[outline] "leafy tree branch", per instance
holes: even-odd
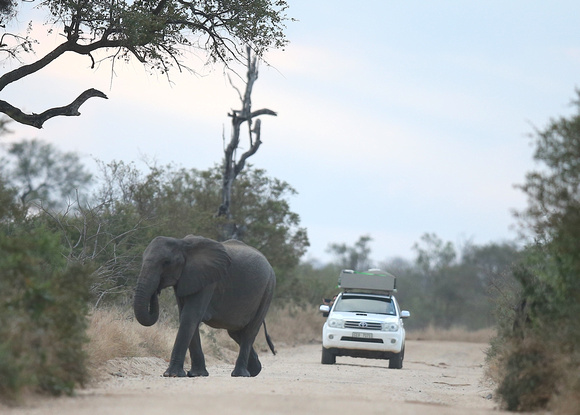
[[[173,0],[138,0],[134,2],[101,0],[47,0],[36,5],[40,9],[48,9],[51,24],[58,28],[66,40],[44,56],[31,63],[23,65],[0,76],[0,92],[7,86],[41,70],[68,52],[89,56],[94,67],[93,53],[99,50],[115,50],[110,58],[128,61],[133,57],[151,69],[166,73],[175,66],[180,70],[185,67],[183,62],[184,50],[204,50],[208,55],[209,61],[227,64],[231,59],[243,60],[244,52],[240,45],[247,45],[259,58],[267,49],[283,47],[287,42],[284,34],[287,4],[282,0],[249,0],[241,2],[234,2],[227,0],[201,0],[195,1]],[[0,111],[21,123],[41,129],[45,121],[56,116],[79,116],[79,107],[90,98],[97,97],[106,98],[106,94],[94,89],[88,89],[69,105],[50,109],[39,114],[27,114],[6,101],[0,101]],[[32,51],[33,39],[6,31],[1,37],[0,50],[12,58],[20,59],[21,54]],[[1,21],[8,20],[12,15],[12,7],[6,11],[0,10]]]

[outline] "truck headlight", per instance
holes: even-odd
[[[399,327],[397,323],[382,323],[382,330],[385,331],[394,332],[398,331]]]
[[[331,318],[327,320],[327,322],[328,326],[332,328],[344,328],[344,321],[340,319],[332,318]]]

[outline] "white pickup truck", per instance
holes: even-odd
[[[342,270],[339,279],[339,285],[342,291],[330,305],[321,305],[319,310],[329,317],[323,326],[322,341],[322,364],[335,364],[337,356],[345,356],[382,359],[389,359],[389,368],[402,369],[405,347],[405,332],[403,319],[410,317],[410,313],[400,309],[399,304],[393,294],[396,290],[396,278],[391,274],[378,270],[370,270],[366,272],[357,272],[350,270]]]

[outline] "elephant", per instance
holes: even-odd
[[[227,330],[228,334],[239,346],[239,353],[231,377],[253,377],[259,374],[262,367],[253,344],[262,324],[270,350],[276,355],[274,346],[266,329],[265,318],[272,299],[277,279],[272,267],[262,253],[240,241],[234,240],[219,242],[199,236],[189,235],[182,239],[160,236],[153,239],[143,253],[143,262],[135,291],[133,308],[137,321],[146,327],[155,324],[159,316],[158,294],[166,287],[173,287],[179,310],[179,325],[168,369],[164,373],[165,377],[188,377],[208,376],[201,344],[199,328],[201,321],[211,327]],[[192,369],[185,373],[184,364],[187,349],[189,349]]]

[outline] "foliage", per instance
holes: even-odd
[[[183,69],[183,51],[202,50],[209,56],[209,60],[227,63],[232,59],[242,60],[244,53],[243,46],[248,46],[260,57],[267,49],[283,47],[287,42],[284,34],[287,4],[285,0],[247,0],[242,2],[227,0],[198,0],[192,1],[166,0],[107,1],[103,0],[47,0],[31,5],[48,16],[48,23],[64,40],[45,56],[11,70],[0,77],[0,90],[13,83],[41,70],[67,52],[71,52],[89,57],[95,67],[95,53],[100,50],[106,51],[106,59],[128,61],[134,58],[151,69],[166,73],[174,66]],[[56,116],[78,116],[80,106],[88,99],[94,97],[106,98],[105,94],[94,89],[88,89],[69,105],[50,109],[38,114],[26,114],[6,101],[0,100],[0,111],[18,122],[40,128],[46,120]],[[4,30],[0,52],[20,60],[25,53],[33,52],[32,46],[39,40],[30,37],[30,27],[27,33],[10,33],[9,29]],[[2,20],[10,20],[12,8],[8,7],[0,10]]]
[[[413,248],[417,253],[416,263],[423,271],[426,275],[430,275],[438,273],[441,270],[450,266],[456,258],[457,254],[453,245],[451,242],[445,243],[434,234],[425,233],[421,238],[422,245],[418,243],[414,244]]]
[[[528,247],[525,255],[515,274],[519,283],[511,295],[515,302],[511,312],[501,309],[497,312],[506,317],[499,330],[490,353],[490,361],[500,368],[497,375],[500,383],[498,392],[503,402],[508,408],[516,410],[534,410],[559,401],[561,408],[580,394],[580,384],[576,378],[580,368],[580,353],[576,345],[580,342],[580,250],[580,124],[580,101],[576,101],[576,114],[569,117],[552,120],[546,129],[535,133],[536,150],[533,158],[544,168],[527,174],[525,184],[519,187],[528,195],[528,208],[518,216],[535,237],[536,242]]]
[[[23,206],[27,207],[34,203],[41,203],[45,207],[51,209],[62,207],[67,198],[75,198],[75,192],[83,191],[91,180],[91,176],[81,163],[77,154],[71,152],[63,153],[56,149],[52,144],[42,142],[38,140],[25,140],[10,144],[7,151],[8,160],[2,160],[4,164],[2,168],[4,174],[18,192],[18,198]]]
[[[352,247],[348,246],[344,243],[331,243],[328,247],[327,252],[334,254],[340,267],[344,269],[361,270],[366,270],[370,268],[370,259],[369,257],[371,250],[368,245],[373,239],[368,235],[362,235],[359,239]]]
[[[221,199],[221,171],[217,166],[205,171],[191,170],[169,166],[149,166],[146,172],[139,171],[133,163],[114,161],[107,164],[99,162],[100,176],[99,185],[93,197],[70,199],[62,210],[48,209],[46,200],[58,200],[59,194],[54,190],[65,189],[66,176],[59,176],[61,180],[52,180],[50,186],[40,186],[47,191],[37,192],[42,209],[29,217],[29,227],[42,226],[59,235],[63,255],[70,264],[93,264],[94,269],[91,290],[93,304],[98,306],[102,301],[127,301],[138,275],[142,253],[147,245],[155,236],[162,235],[181,238],[188,234],[195,234],[219,240],[225,219],[214,214]],[[239,177],[233,189],[232,218],[239,227],[239,239],[260,250],[268,257],[277,273],[281,292],[289,286],[290,272],[298,263],[308,244],[306,232],[300,225],[300,217],[290,209],[288,198],[296,193],[288,183],[267,177],[265,171],[248,167]],[[24,157],[28,168],[18,169],[10,177],[12,186],[21,194],[27,182],[21,176],[26,172],[39,171],[38,164],[45,165],[46,158]],[[66,163],[67,158],[52,157],[51,165]]]
[[[0,24],[6,19],[10,18],[14,11],[14,4],[13,0],[1,0],[0,3]]]
[[[0,225],[4,226],[7,230],[11,228],[11,224],[21,219],[25,214],[25,212],[21,206],[14,203],[17,191],[9,185],[6,179],[2,174],[0,169]]]
[[[555,386],[556,375],[553,370],[553,361],[554,357],[544,345],[537,342],[521,342],[511,345],[514,347],[503,362],[505,375],[498,387],[497,392],[502,398],[507,409],[513,411],[531,411],[535,409],[545,407],[549,401]]]
[[[53,394],[72,393],[74,386],[86,380],[83,346],[86,339],[85,333],[88,293],[89,269],[80,265],[68,266],[61,253],[58,237],[44,227],[36,227],[27,222],[13,224],[9,210],[3,204],[1,209],[0,256],[0,398],[14,399],[23,388],[35,388]]]
[[[306,261],[301,263],[292,270],[292,278],[287,281],[288,287],[277,287],[278,295],[284,298],[284,300],[292,302],[302,306],[307,305],[320,305],[324,298],[330,299],[339,292],[337,284],[338,276],[342,267],[336,264],[327,264],[323,266],[316,266],[310,262]]]
[[[496,278],[500,275],[510,278],[510,266],[517,260],[518,250],[512,243],[491,243],[480,247],[468,242],[459,253],[451,242],[443,242],[436,234],[426,234],[421,237],[421,242],[414,245],[417,255],[413,265],[398,260],[384,266],[399,277],[397,283],[398,291],[397,296],[402,305],[413,312],[413,318],[409,320],[408,325],[411,329],[422,329],[431,326],[447,329],[454,327],[462,327],[473,331],[493,325],[492,307],[498,293],[490,290]],[[503,255],[491,255],[500,251]]]
[[[95,277],[91,291],[97,305],[105,296],[114,301],[120,300],[115,295],[127,296],[134,286],[139,270],[141,255],[150,240],[159,235],[181,238],[191,233],[219,240],[225,218],[215,216],[221,197],[221,173],[218,167],[203,171],[154,166],[150,166],[148,172],[142,173],[132,164],[115,161],[108,164],[101,163],[101,185],[96,193],[92,207],[77,204],[66,211],[45,216],[51,228],[60,232],[68,261],[95,264]],[[264,170],[253,169],[251,167],[239,175],[233,190],[232,217],[239,227],[239,239],[262,251],[276,270],[280,287],[284,287],[288,274],[298,263],[308,244],[306,231],[299,227],[300,219],[290,208],[287,198],[296,192],[285,182],[267,177]]]

